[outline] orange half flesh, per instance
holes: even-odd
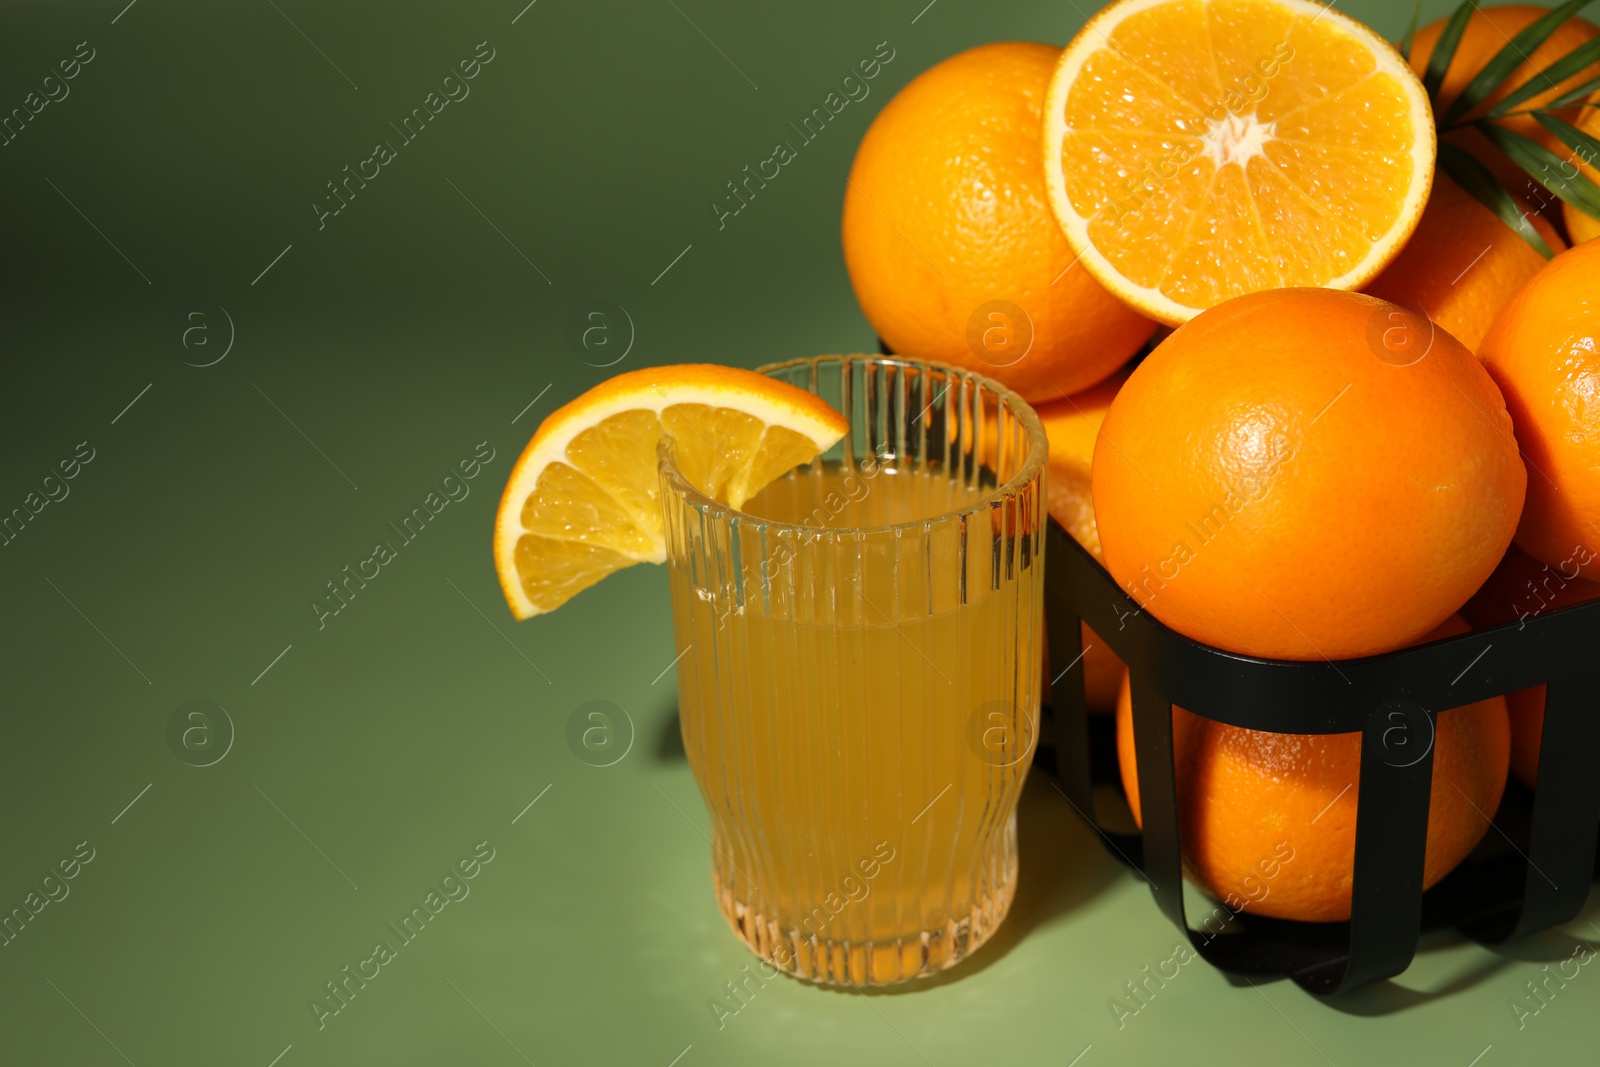
[[[1061,55],[1045,106],[1044,154],[1053,211],[1075,253],[1104,286],[1145,314],[1175,325],[1226,299],[1262,289],[1284,287],[1359,288],[1397,254],[1418,221],[1431,184],[1436,146],[1431,108],[1419,80],[1392,47],[1363,25],[1311,0],[1123,0],[1096,14]]]

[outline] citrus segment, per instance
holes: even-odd
[[[512,471],[497,514],[494,547],[497,572],[510,608],[519,619],[550,611],[612,572],[639,562],[663,562],[665,547],[658,483],[657,448],[663,437],[673,437],[676,462],[685,479],[709,496],[737,508],[775,478],[833,446],[848,430],[844,418],[817,397],[757,373],[711,365],[680,365],[630,372],[607,381],[553,413],[539,427]]]
[[[1421,83],[1394,50],[1361,24],[1309,0],[1120,0],[1094,17],[1061,55],[1044,108],[1044,155],[1052,208],[1071,248],[1102,285],[1144,313],[1173,325],[1229,298],[1269,287],[1357,287],[1382,269],[1416,225],[1432,179],[1435,144],[1432,114]]]

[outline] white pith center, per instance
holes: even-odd
[[[1252,114],[1239,115],[1230,113],[1220,120],[1215,120],[1203,139],[1203,153],[1219,168],[1230,163],[1236,163],[1242,168],[1253,158],[1263,153],[1264,145],[1274,138],[1274,122],[1262,123]]]

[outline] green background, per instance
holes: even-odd
[[[5,280],[0,289],[0,511],[19,506],[82,441],[95,458],[0,554],[4,712],[0,720],[0,911],[17,907],[84,840],[96,856],[0,953],[0,1061],[35,1064],[398,1064],[876,1062],[900,1064],[1413,1063],[1492,1066],[1591,1054],[1600,970],[1586,968],[1520,1029],[1510,1005],[1545,963],[1600,938],[1595,905],[1565,929],[1494,951],[1438,935],[1399,982],[1324,1005],[1284,981],[1238,986],[1196,961],[1120,1029],[1108,1003],[1177,942],[1139,878],[1110,861],[1047,780],[1034,776],[1022,803],[1020,895],[998,941],[942,979],[869,997],[773,980],[719,1028],[709,1004],[752,958],[718,917],[709,882],[707,819],[678,744],[665,575],[645,567],[611,578],[555,615],[514,625],[499,596],[489,554],[490,520],[509,465],[542,416],[614,371],[588,366],[565,340],[569,317],[598,299],[626,308],[636,340],[619,369],[695,359],[742,364],[872,346],[842,265],[836,229],[844,178],[859,135],[894,90],[935,61],[985,40],[1067,40],[1086,16],[1070,2],[749,5],[683,0],[602,5],[550,0],[461,4],[13,2],[0,15],[0,109],[16,107],[84,40],[94,58],[0,155]],[[865,101],[851,106],[720,231],[709,203],[883,41],[895,50]],[[495,859],[322,1030],[308,1004],[458,861],[486,840]],[[479,477],[322,629],[308,604],[353,565],[482,441],[495,453]],[[451,104],[322,230],[313,205],[482,41],[495,51],[464,100]],[[634,741],[614,766],[586,765],[566,743],[568,716],[589,699],[625,708]],[[167,740],[174,709],[195,698],[226,708],[233,743],[213,766],[188,766]],[[1393,37],[1403,29],[1403,5],[1366,0],[1341,6]]]

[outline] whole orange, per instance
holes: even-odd
[[[1137,367],[1112,404],[1093,455],[1092,494],[1105,563],[1119,583],[1162,622],[1193,638],[1240,653],[1287,659],[1349,658],[1382,652],[1414,642],[1456,611],[1493,571],[1515,531],[1527,480],[1499,391],[1472,352],[1421,316],[1371,296],[1324,289],[1286,289],[1255,293],[1218,305],[1180,327]]]
[[[1600,242],[1580,244],[1550,261],[1520,289],[1493,324],[1480,348],[1484,363],[1504,395],[1528,469],[1527,501],[1516,534],[1517,544],[1542,563],[1555,564],[1570,557],[1578,546],[1600,546]],[[1600,559],[1593,559],[1579,568],[1583,578],[1600,581]]]
[[[1577,577],[1578,567],[1592,555],[1585,549],[1578,549],[1571,558],[1555,565],[1541,563],[1513,546],[1482,588],[1462,610],[1462,615],[1478,629],[1515,621],[1524,621],[1548,611],[1600,598],[1600,584]],[[1511,771],[1529,787],[1536,783],[1547,686],[1542,685],[1510,693],[1507,697],[1511,731]]]
[[[842,233],[846,264],[862,311],[891,350],[979,370],[1009,385],[1031,402],[1055,399],[1095,384],[1127,360],[1155,327],[1105,291],[1075,259],[1051,214],[1041,158],[1042,102],[1061,49],[1038,43],[995,43],[971,49],[936,64],[906,85],[874,119],[857,152],[846,189]]]
[[[1363,291],[1423,313],[1475,352],[1496,315],[1522,284],[1545,264],[1545,258],[1499,218],[1443,173],[1437,174],[1422,219],[1400,254]],[[1530,214],[1529,221],[1555,253],[1567,247],[1551,223],[1540,215]]]
[[[1098,432],[1111,403],[1131,372],[1123,369],[1089,389],[1072,396],[1061,396],[1056,402],[1038,405],[1036,409],[1047,434],[1049,447],[1048,508],[1051,517],[1098,560],[1102,554],[1095,522],[1090,484],[1093,453]],[[1086,704],[1091,712],[1108,714],[1114,709],[1124,664],[1097,634],[1085,624],[1082,628],[1083,667]],[[1045,684],[1054,677],[1046,654]]]
[[[1172,716],[1179,823],[1185,870],[1192,880],[1237,910],[1286,919],[1323,922],[1349,920],[1354,866],[1361,733],[1305,735],[1259,732],[1218,723],[1174,706]],[[1486,832],[1503,792],[1509,759],[1510,731],[1504,697],[1494,698],[1440,713],[1436,718],[1424,869],[1424,887],[1433,885],[1464,859]],[[1142,824],[1129,684],[1124,680],[1117,707],[1118,756],[1123,784],[1135,819]],[[1452,618],[1428,639],[1444,638],[1469,629],[1461,619]]]
[[[1513,5],[1477,8],[1470,18],[1439,89],[1437,109],[1440,118],[1484,65],[1519,32],[1551,10],[1547,6]],[[1480,116],[1516,87],[1537,76],[1556,61],[1600,33],[1600,29],[1583,18],[1569,18],[1496,89],[1468,113],[1469,118]],[[1484,162],[1508,190],[1534,205],[1556,212],[1555,199],[1475,129],[1465,128],[1441,133],[1442,138],[1460,146]],[[1515,115],[1496,120],[1496,124],[1532,139],[1566,159],[1573,153],[1530,115]],[[1413,70],[1422,75],[1447,19],[1441,19],[1417,30],[1409,59]],[[1600,74],[1600,63],[1595,63],[1518,105],[1517,110],[1537,108]],[[1580,119],[1581,107],[1557,110],[1556,115],[1574,124]]]

